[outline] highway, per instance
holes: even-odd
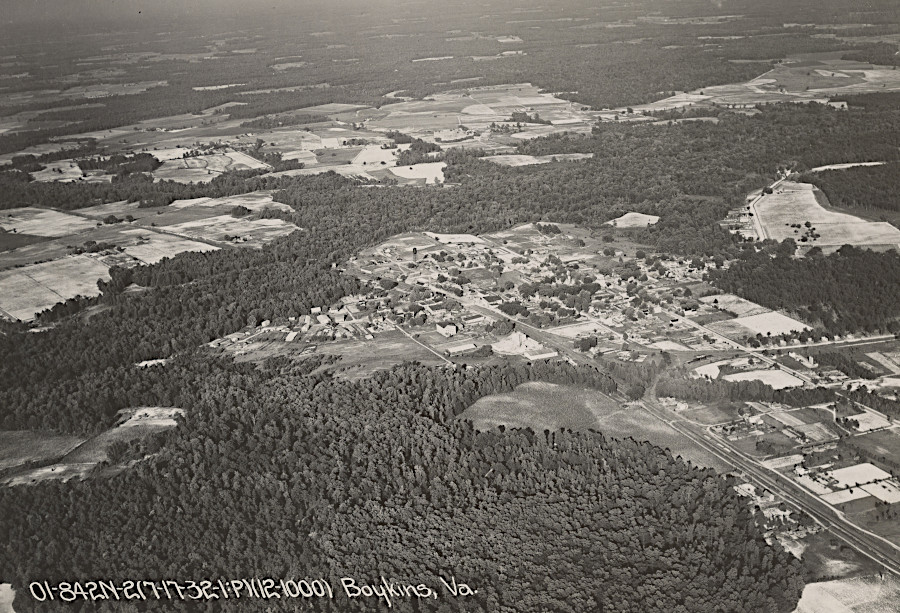
[[[866,556],[900,577],[900,547],[883,538],[852,523],[840,512],[817,498],[774,470],[763,466],[725,444],[715,444],[715,440],[706,436],[693,424],[659,405],[653,399],[638,402],[648,412],[689,438],[697,445],[745,475],[755,483],[778,495],[793,506],[806,512],[818,523]]]

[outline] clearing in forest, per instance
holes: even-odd
[[[900,230],[886,222],[870,222],[855,216],[828,210],[819,202],[826,202],[823,195],[810,184],[789,182],[783,182],[772,194],[764,195],[753,207],[763,229],[764,237],[780,241],[789,238],[794,239],[800,245],[811,247],[818,246],[828,253],[846,244],[869,247],[896,248],[900,243]]]

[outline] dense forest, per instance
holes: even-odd
[[[876,166],[864,166],[849,168],[842,170],[831,170],[801,175],[800,181],[816,185],[826,196],[830,204],[840,207],[868,210],[877,210],[900,211],[900,200],[897,195],[900,191],[900,163],[894,162]]]
[[[727,269],[713,269],[708,272],[709,280],[723,291],[736,294],[772,309],[787,311],[832,334],[862,331],[869,333],[900,333],[900,256],[895,250],[879,253],[846,245],[828,256],[812,250],[803,258],[793,258],[793,241],[787,240],[773,252],[748,248],[742,250],[740,258]]]
[[[118,476],[0,490],[0,573],[17,587],[16,611],[58,610],[58,603],[38,603],[22,588],[27,581],[113,580],[175,578],[181,581],[241,577],[325,578],[335,586],[335,599],[311,600],[309,611],[370,611],[373,599],[348,599],[340,588],[340,577],[355,577],[359,583],[393,582],[430,585],[438,599],[393,598],[395,611],[601,611],[641,612],[791,612],[802,588],[800,562],[778,546],[767,545],[749,507],[732,491],[733,481],[674,459],[669,453],[646,443],[608,439],[596,432],[477,431],[455,417],[480,396],[507,391],[529,379],[613,389],[614,383],[600,371],[563,365],[452,370],[405,365],[356,383],[301,375],[285,364],[279,370],[215,366],[180,399],[188,410],[180,428],[124,451],[124,460],[154,454]],[[293,610],[304,602],[246,599],[215,602],[217,611]],[[440,578],[452,577],[478,591],[472,597],[454,597],[440,587]],[[87,605],[101,611],[134,610],[132,603],[107,601]],[[165,604],[167,610],[196,610],[177,600]]]

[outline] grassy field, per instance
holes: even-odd
[[[900,581],[888,574],[884,581],[876,575],[807,584],[795,613],[891,613],[897,611],[896,605],[900,600]]]
[[[16,471],[6,480],[8,485],[30,484],[50,479],[65,481],[72,478],[83,478],[99,464],[109,460],[107,451],[112,443],[129,441],[176,426],[175,416],[182,413],[181,409],[169,407],[139,407],[121,412],[119,423],[112,428],[84,442],[70,437],[59,437],[48,438],[39,433],[0,433],[0,443],[4,442],[3,435],[11,435],[10,440],[19,448],[30,442],[42,449],[47,449],[41,455],[31,454],[32,459],[50,460],[54,458],[60,458],[56,463],[38,468]],[[68,441],[57,440],[62,438],[68,438]]]
[[[43,237],[25,234],[5,232],[0,232],[0,252],[9,251],[17,249],[24,246],[45,242],[47,239]]]
[[[108,266],[97,260],[83,255],[67,257],[53,261],[0,272],[0,308],[14,318],[25,321],[32,319],[35,314],[59,302],[78,295],[91,296],[99,294],[98,279],[109,280]]]
[[[459,418],[472,420],[478,430],[489,429],[501,424],[511,427],[529,427],[538,432],[545,429],[556,430],[563,428],[580,430],[595,429],[608,436],[646,441],[668,449],[675,455],[698,464],[722,470],[729,468],[713,456],[698,448],[686,437],[639,407],[621,405],[607,396],[594,390],[539,382],[521,384],[512,393],[491,395],[480,399],[463,413]]]
[[[872,222],[823,207],[820,201],[824,198],[809,184],[785,182],[772,194],[764,196],[756,205],[757,215],[764,228],[767,237],[780,241],[790,237],[799,242],[806,228],[792,228],[790,224],[805,224],[808,220],[820,237],[809,241],[804,245],[821,247],[825,250],[837,248],[845,244],[865,246],[897,245],[900,241],[900,230],[886,222]]]
[[[42,209],[31,207],[8,209],[0,212],[0,227],[8,231],[14,230],[19,233],[45,237],[60,237],[70,235],[82,230],[94,227],[96,222],[81,217],[47,209]]]
[[[64,456],[84,440],[76,437],[30,431],[0,431],[0,470],[22,465],[28,462],[40,462]]]
[[[226,241],[225,237],[241,237],[243,244],[261,248],[263,244],[282,236],[288,235],[299,228],[280,219],[259,219],[251,220],[244,218],[236,218],[230,215],[221,215],[172,225],[164,227],[166,231],[191,239],[219,242]]]
[[[146,239],[137,244],[126,247],[125,252],[129,255],[145,263],[150,264],[156,263],[166,257],[171,257],[179,253],[187,251],[197,251],[202,252],[218,250],[218,247],[161,233],[144,230],[133,229],[126,232]]]

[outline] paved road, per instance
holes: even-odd
[[[771,469],[766,468],[725,444],[704,434],[702,430],[676,414],[660,406],[651,399],[638,403],[650,413],[688,437],[696,444],[746,475],[756,483],[779,495],[794,506],[805,511],[820,524],[863,554],[900,577],[900,547],[881,537],[863,529],[849,521],[843,514],[804,490],[798,485]]]

